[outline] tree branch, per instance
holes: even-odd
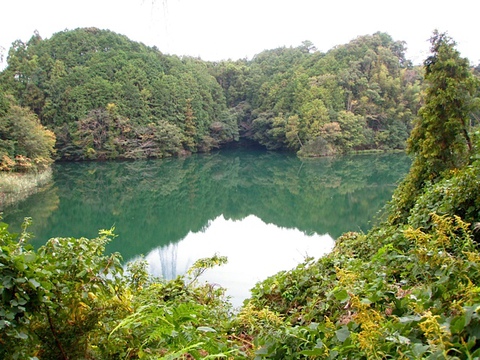
[[[68,360],[68,357],[64,350],[60,341],[61,340],[59,340],[54,327],[53,324],[49,309],[47,308],[46,307],[46,312],[48,321],[49,323],[50,329],[52,333],[53,337],[58,348],[62,354],[63,360]]]

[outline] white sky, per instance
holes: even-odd
[[[111,30],[151,46],[156,45],[163,53],[182,55],[198,56],[205,60],[250,58],[263,50],[284,46],[299,46],[303,40],[311,40],[319,50],[326,52],[334,46],[346,43],[360,35],[372,34],[377,31],[387,32],[396,40],[407,41],[407,57],[416,63],[421,63],[428,54],[429,48],[428,40],[434,29],[447,32],[457,43],[462,56],[469,58],[472,64],[480,63],[480,45],[476,29],[480,16],[480,2],[473,0],[440,1],[406,0],[396,2],[385,0],[258,0],[97,0],[0,0],[0,45],[7,50],[15,39],[27,41],[37,29],[43,38],[49,38],[55,32],[82,27],[95,27]]]
[[[174,278],[178,275],[183,274],[200,258],[211,257],[216,253],[221,256],[227,256],[228,260],[227,264],[207,270],[201,280],[227,288],[227,295],[232,297],[232,303],[236,306],[240,306],[243,300],[250,296],[250,290],[258,282],[283,270],[291,270],[308,257],[319,258],[332,250],[334,245],[334,239],[328,234],[321,235],[315,234],[308,236],[297,229],[288,229],[265,223],[259,218],[253,215],[248,216],[241,220],[227,220],[222,215],[210,221],[208,226],[200,232],[190,233],[183,239],[176,243],[154,249],[145,257],[149,264],[151,274],[169,279]]]

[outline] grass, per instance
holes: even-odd
[[[26,198],[30,195],[36,192],[43,186],[51,181],[52,177],[52,171],[49,167],[48,169],[37,173],[22,173],[0,172],[0,209],[4,208],[4,207],[18,202]]]

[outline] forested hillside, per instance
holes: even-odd
[[[226,62],[218,64],[216,78],[225,90],[228,105],[235,109],[240,127],[241,134],[271,149],[291,149],[305,155],[327,155],[355,150],[378,149],[403,149],[415,116],[421,103],[422,69],[414,66],[405,58],[405,44],[383,33],[376,33],[372,35],[362,36],[345,45],[340,45],[324,54],[315,50],[312,44],[307,41],[297,48],[281,48],[262,52],[249,61]]]
[[[411,65],[404,55],[405,45],[384,33],[362,36],[345,45],[340,45],[326,53],[318,52],[308,40],[297,48],[281,48],[264,51],[250,60],[227,61],[212,63],[193,58],[168,55],[110,31],[91,28],[62,31],[45,40],[37,33],[28,42],[16,41],[8,53],[8,66],[0,75],[0,91],[14,97],[19,105],[35,113],[43,125],[55,133],[57,158],[69,160],[161,157],[204,151],[244,138],[271,149],[298,151],[300,155],[315,156],[374,149],[403,149],[421,101],[422,70]]]
[[[161,157],[196,151],[207,151],[223,142],[237,139],[237,129],[228,114],[222,89],[208,73],[204,62],[190,58],[180,59],[174,56],[164,56],[158,51],[109,31],[91,28],[56,33],[51,39],[44,40],[37,34],[26,43],[17,41],[9,51],[8,66],[0,77],[2,91],[14,94],[21,106],[29,108],[38,115],[43,125],[54,131],[57,139],[57,155],[63,159],[101,159]]]
[[[431,39],[431,54],[424,62],[425,97],[408,140],[407,152],[414,158],[411,170],[396,190],[374,227],[367,233],[346,233],[339,237],[332,252],[321,259],[307,259],[295,269],[281,272],[257,284],[241,308],[233,311],[221,287],[199,282],[199,276],[213,266],[220,266],[228,260],[219,255],[197,261],[187,273],[170,281],[150,277],[144,261],[129,263],[124,270],[119,253],[105,255],[105,246],[114,236],[111,230],[102,230],[96,239],[53,238],[36,250],[29,243],[28,218],[19,234],[10,233],[6,224],[0,222],[0,357],[18,359],[290,359],[480,359],[480,353],[480,186],[480,131],[476,122],[479,103],[480,82],[472,72],[468,60],[461,57],[451,37],[435,32]],[[249,92],[254,86],[255,58],[252,62],[218,65],[233,69],[230,87],[225,77],[221,85],[227,89],[225,103],[235,108],[244,135],[253,138],[263,127],[262,140],[276,133],[268,117],[260,117],[263,97]],[[327,59],[344,47],[340,47],[325,56],[317,53],[293,57],[283,71],[287,72],[309,57]],[[346,98],[351,113],[369,103],[367,94],[364,103],[351,91]],[[103,111],[112,112],[112,119],[125,119],[123,106],[108,103]],[[354,113],[350,116],[365,116],[366,126],[373,134],[389,131],[369,123],[369,116]],[[23,100],[41,88],[33,87],[16,94],[23,106],[30,106]],[[20,81],[22,74],[16,73],[10,83],[28,88],[33,80]],[[78,146],[76,135],[81,127],[77,126],[71,135],[73,146]],[[47,108],[48,98],[31,95]],[[275,77],[266,67],[257,76]],[[302,134],[298,133],[299,141],[313,141]],[[74,128],[75,122],[65,122],[63,126]],[[278,51],[295,54],[295,48]],[[40,107],[36,110],[41,119],[44,115]],[[272,105],[281,104],[280,97]],[[391,103],[399,104],[397,97]]]

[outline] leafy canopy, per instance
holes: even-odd
[[[54,153],[55,135],[49,130],[42,126],[36,115],[28,109],[17,105],[12,98],[0,92],[0,171],[19,171],[24,172],[42,170],[51,164]]]
[[[392,211],[392,221],[404,221],[415,201],[428,184],[435,183],[444,178],[450,176],[449,172],[459,169],[472,162],[474,149],[471,137],[471,126],[470,117],[478,101],[478,89],[480,82],[472,73],[467,59],[462,58],[455,48],[455,42],[445,34],[436,33],[430,38],[432,55],[425,60],[425,80],[427,84],[425,103],[420,110],[414,128],[408,141],[408,152],[414,156],[411,170],[394,195],[396,209]]]

